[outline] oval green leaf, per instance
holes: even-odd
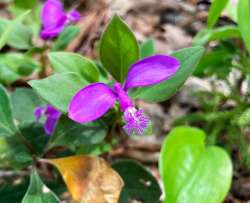
[[[33,80],[29,81],[29,85],[44,99],[49,103],[66,114],[68,106],[71,100],[76,93],[78,91],[82,88],[87,84],[87,82],[81,79],[80,76],[74,73],[63,73],[59,74],[55,74],[44,79],[40,80]]]
[[[90,60],[78,54],[66,52],[51,52],[53,53],[49,53],[49,59],[53,69],[56,73],[70,72],[74,72],[80,76],[85,80],[91,82],[97,82],[99,79],[99,72],[95,64]]]
[[[165,140],[160,155],[159,166],[164,185],[165,197],[164,203],[202,203],[222,203],[227,194],[231,185],[232,175],[232,164],[228,155],[222,148],[212,146],[205,148],[205,133],[201,130],[195,128],[185,127],[178,127],[171,131]]]
[[[119,16],[115,15],[110,22],[102,36],[100,46],[100,58],[103,65],[110,73],[116,80],[122,83],[125,79],[128,71],[132,63],[139,59],[139,47],[135,37],[133,33],[128,26]]]

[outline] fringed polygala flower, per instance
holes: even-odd
[[[64,30],[65,26],[71,23],[75,23],[80,19],[80,15],[77,11],[73,10],[68,13],[67,14],[64,10],[63,4],[59,1],[61,0],[47,0],[43,6],[41,13],[41,17],[42,29],[40,35],[43,40],[51,39],[57,36]]]
[[[34,113],[37,121],[39,121],[42,116],[45,116],[46,118],[46,119],[43,125],[44,131],[49,135],[53,134],[54,131],[56,126],[57,122],[59,119],[61,115],[60,111],[59,111],[52,106],[48,104],[49,105],[44,106],[40,106],[36,107]]]
[[[129,70],[124,84],[123,85],[117,82],[115,82],[112,88],[103,83],[93,83],[85,87],[78,92],[76,94],[71,101],[68,110],[69,117],[76,122],[82,123],[94,121],[104,115],[108,110],[114,106],[116,102],[119,102],[121,111],[123,112],[123,119],[125,123],[123,128],[128,135],[135,134],[140,135],[144,134],[149,124],[149,118],[143,114],[141,109],[137,110],[128,94],[128,90],[132,88],[154,85],[168,79],[176,73],[180,65],[178,60],[170,56],[162,55],[155,55],[141,60],[132,65]]]

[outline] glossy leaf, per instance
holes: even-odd
[[[171,131],[165,140],[160,154],[159,166],[164,185],[165,197],[164,203],[201,203],[222,203],[229,190],[232,178],[232,164],[229,157],[225,151],[218,147],[212,146],[205,148],[205,133],[201,130],[195,128],[185,127],[178,127]]]
[[[53,135],[50,139],[50,141],[48,147],[50,149],[57,146],[65,146],[74,149],[79,146],[83,147],[87,147],[101,143],[104,139],[107,133],[107,128],[101,120],[84,124],[79,124],[71,120],[65,116],[61,117],[57,125],[57,127]]]
[[[142,165],[135,161],[129,160],[120,160],[111,165],[120,175],[123,179],[125,184],[120,197],[119,202],[120,203],[127,203],[133,201],[131,200],[136,200],[145,203],[155,203],[159,202],[161,191],[157,181],[154,177],[155,176],[151,175],[149,171],[145,169]]]
[[[186,48],[182,50],[172,53],[171,55],[180,61],[181,66],[178,70],[177,73],[168,80],[153,86],[139,88],[130,94],[133,97],[142,99],[146,101],[153,102],[158,102],[163,101],[167,99],[177,92],[176,91],[183,85],[183,84],[194,71],[199,61],[203,54],[204,49],[201,47],[193,47],[189,48]]]
[[[244,41],[246,49],[250,52],[250,37],[249,32],[250,34],[250,28],[249,24],[250,20],[250,0],[239,0],[238,5],[238,26],[241,33],[241,35]]]
[[[73,53],[61,52],[53,52],[49,54],[49,59],[53,68],[53,70],[57,73],[69,72],[73,72],[77,74],[83,78],[85,80],[90,82],[94,82],[98,81],[99,77],[99,72],[96,66],[91,60],[81,56],[81,55]]]
[[[60,74],[55,74],[44,79],[40,80],[31,80],[29,83],[32,88],[44,99],[53,106],[61,111],[65,113],[67,112],[68,106],[72,98],[75,94],[77,92],[87,84],[86,81],[82,80],[77,74],[73,73],[62,73]]]
[[[93,203],[93,202],[104,203],[117,203],[123,186],[123,182],[121,178],[108,164],[104,159],[90,156],[81,155],[77,156],[73,156],[64,158],[45,160],[57,167],[63,178],[73,198],[76,202]]]
[[[226,6],[228,2],[228,0],[213,0],[212,4],[209,10],[208,17],[208,23],[207,21],[208,28],[212,28],[216,23],[221,13]]]
[[[7,43],[9,38],[16,27],[28,14],[31,11],[26,11],[14,20],[7,24],[7,25],[3,32],[1,33],[0,38],[0,51],[6,43]]]
[[[34,169],[33,168],[30,179],[30,183],[27,191],[21,203],[60,203],[60,201],[56,195],[45,185],[43,183],[36,170]]]
[[[7,92],[5,88],[0,84],[0,137],[12,136],[16,131],[16,128],[14,124],[14,121],[12,113],[12,109],[9,97]]]
[[[140,45],[140,58],[142,58],[142,59],[146,57],[154,55],[156,51],[155,48],[155,42],[153,38],[150,38],[148,39],[141,44]]]
[[[65,49],[74,38],[78,35],[80,31],[79,27],[75,26],[67,26],[55,41],[52,48],[52,51],[57,51]]]
[[[44,103],[38,96],[31,88],[16,88],[14,92],[13,92],[11,96],[11,100],[13,108],[13,113],[15,118],[18,122],[20,124],[25,124],[32,123],[36,121],[36,119],[34,115],[34,111],[37,106],[40,106],[44,104]]]
[[[125,79],[129,68],[135,61],[139,59],[139,47],[135,37],[133,33],[130,29],[125,23],[119,16],[115,15],[110,22],[102,36],[100,46],[100,58],[103,65],[111,74],[116,80],[122,83]]]

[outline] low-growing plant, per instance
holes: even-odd
[[[76,10],[66,11],[59,0],[48,0],[41,6],[34,0],[25,1],[15,0],[9,9],[13,15],[23,13],[13,20],[0,19],[0,80],[3,85],[0,85],[0,167],[12,171],[14,175],[19,177],[18,181],[5,182],[0,190],[0,202],[17,202],[28,203],[32,202],[51,203],[60,202],[59,196],[66,191],[66,185],[75,202],[94,203],[125,203],[136,200],[148,203],[160,202],[161,191],[158,182],[143,165],[131,160],[117,160],[110,165],[105,159],[107,152],[129,136],[152,135],[154,127],[150,121],[150,117],[137,108],[136,100],[141,99],[148,102],[158,102],[167,100],[178,90],[193,72],[203,54],[203,48],[199,46],[190,47],[168,54],[156,54],[151,40],[139,44],[129,26],[117,15],[113,16],[102,35],[99,44],[99,58],[95,60],[84,57],[78,54],[63,51],[79,32],[79,28],[73,24],[82,18]],[[213,193],[213,202],[218,203],[223,200],[229,188],[232,174],[232,167],[229,159],[223,150],[215,147],[204,148],[205,134],[197,129],[183,128],[173,130],[164,143],[160,159],[160,170],[164,184],[165,198],[164,202],[200,202]],[[31,170],[29,184],[26,177]],[[36,21],[37,15],[41,14],[40,21]],[[52,169],[51,165],[57,168],[59,173]],[[194,195],[201,188],[198,196]],[[24,87],[16,87],[17,84]],[[213,170],[213,176],[209,170]]]

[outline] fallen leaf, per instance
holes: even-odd
[[[60,172],[73,198],[76,202],[83,203],[117,203],[119,199],[122,188],[124,184],[122,179],[116,171],[112,169],[109,165],[104,159],[92,156],[81,155],[62,158],[45,160],[54,165]]]

